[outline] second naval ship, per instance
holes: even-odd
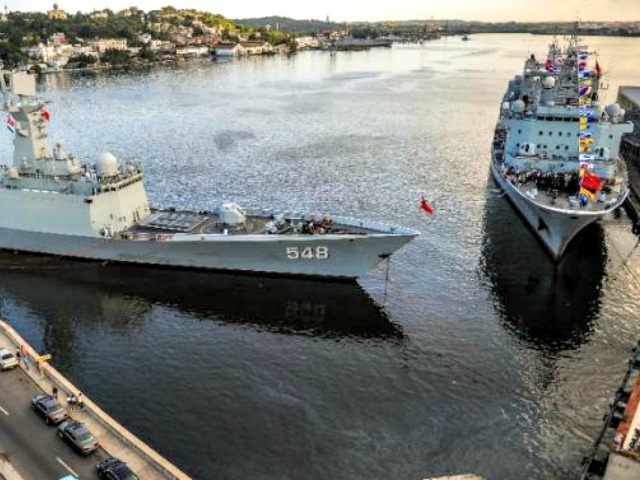
[[[505,94],[493,142],[491,169],[494,178],[546,247],[553,258],[559,260],[574,237],[588,225],[622,205],[628,193],[626,167],[619,153],[622,134],[633,131],[633,124],[624,120],[625,111],[615,103],[602,108],[599,96],[602,71],[597,61],[593,65],[588,61],[591,53],[587,46],[580,45],[577,35],[572,35],[565,49],[561,49],[555,41],[551,44],[546,61],[540,63],[533,54],[525,63],[523,74],[517,76],[511,81]]]
[[[94,163],[82,163],[59,143],[51,151],[45,126],[50,118],[45,101],[36,95],[35,77],[22,73],[0,74],[0,85],[5,96],[4,108],[8,113],[7,126],[14,134],[14,160],[0,172],[0,248],[84,259],[198,269],[352,279],[362,275],[384,260],[417,235],[414,230],[352,218],[278,213],[267,210],[249,211],[233,203],[226,203],[211,211],[154,210],[150,205],[144,187],[142,165],[132,161],[119,162],[113,155],[105,153]]]

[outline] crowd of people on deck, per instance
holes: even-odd
[[[581,186],[579,174],[576,172],[543,172],[539,169],[535,169],[523,171],[515,167],[511,166],[505,170],[505,176],[513,185],[520,186],[533,183],[538,191],[548,192],[553,199],[557,198],[562,195],[568,196],[571,202],[572,197],[576,198],[580,206],[586,206],[588,203],[588,199],[585,195],[581,194]],[[610,186],[606,185],[606,181],[598,192],[594,192],[597,196],[598,202],[606,202],[607,196],[612,191]]]
[[[523,171],[510,165],[506,172],[506,177],[513,185],[524,185],[533,182],[538,190],[564,193],[571,196],[579,194],[580,188],[580,180],[577,172],[543,172],[538,169]]]

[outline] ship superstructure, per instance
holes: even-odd
[[[111,154],[103,153],[95,163],[83,162],[66,152],[61,142],[50,150],[46,127],[50,117],[45,101],[35,96],[35,77],[25,74],[0,75],[0,82],[5,96],[4,109],[8,112],[7,127],[14,133],[14,155],[10,165],[6,165],[0,175],[0,248],[80,258],[173,267],[325,277],[355,278],[367,272],[417,235],[413,230],[350,218],[342,218],[301,213],[276,213],[270,210],[248,211],[235,204],[226,203],[209,211],[158,210],[150,206],[144,187],[142,166],[135,161],[120,162]]]
[[[599,97],[602,72],[597,60],[592,67],[589,48],[579,44],[578,36],[572,36],[565,49],[561,49],[556,41],[552,42],[546,60],[541,63],[533,54],[526,60],[523,73],[510,81],[503,100],[493,142],[491,170],[494,177],[555,259],[560,259],[571,240],[585,227],[621,205],[627,196],[627,174],[620,152],[621,136],[633,129],[632,123],[624,121],[624,110],[614,103],[602,109]]]

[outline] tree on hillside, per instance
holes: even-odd
[[[104,63],[108,63],[115,66],[128,66],[131,62],[131,58],[127,50],[108,49],[101,55],[101,61]]]

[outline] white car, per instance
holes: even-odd
[[[7,370],[18,366],[18,362],[16,356],[8,350],[4,348],[0,348],[0,370]]]

